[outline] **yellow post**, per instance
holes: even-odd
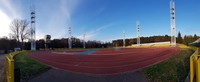
[[[197,67],[196,71],[197,69],[196,74],[196,82],[200,82],[200,69],[199,71],[200,67],[200,60],[198,60],[197,63]]]
[[[11,76],[10,82],[14,82],[14,62],[13,57],[10,62],[10,67],[9,65],[10,69],[10,78]]]
[[[197,47],[196,54],[199,55],[199,51],[198,53],[199,49]]]
[[[10,64],[10,59],[8,55],[6,58],[6,76],[7,82],[11,82],[10,79],[10,66],[9,68]]]
[[[9,54],[9,55],[5,57],[5,64],[6,78],[7,82],[14,82],[14,61],[13,56],[14,56],[19,53],[23,52],[25,51],[16,51],[18,52],[13,52]]]
[[[8,70],[8,57],[6,55],[5,60],[5,70],[6,76],[6,80],[9,80],[7,79],[8,77],[8,73],[9,75]]]
[[[196,50],[194,53],[194,61],[197,61],[198,57],[198,55],[196,55]]]
[[[199,69],[198,71],[199,67],[199,61],[196,61],[196,82],[199,82],[200,81],[199,78]]]
[[[6,74],[7,82],[14,82],[14,61],[12,57],[13,56],[6,56],[5,64],[5,68]]]
[[[190,82],[193,82],[194,76],[194,67],[193,62],[194,64],[192,56],[190,56]]]
[[[200,82],[200,69],[199,71],[200,67],[200,61],[198,57],[199,53],[198,52],[198,47],[195,52],[195,58],[196,56],[195,64],[196,76],[196,82]]]

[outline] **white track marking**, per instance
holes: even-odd
[[[73,66],[78,66],[82,63],[80,62],[76,64]]]

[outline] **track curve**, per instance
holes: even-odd
[[[39,61],[52,67],[53,67],[67,71],[71,71],[72,72],[88,74],[93,75],[110,75],[128,72],[135,71],[137,70],[148,66],[159,62],[164,60],[178,53],[180,49],[176,48],[138,48],[136,49],[126,49],[114,50],[116,49],[108,50],[98,50],[95,52],[89,55],[82,55],[77,53],[71,54],[64,54],[54,53],[51,51],[43,51],[31,52],[30,51],[29,56]],[[70,50],[69,52],[75,52],[71,50]],[[68,52],[67,50],[65,51],[61,51],[64,52]]]

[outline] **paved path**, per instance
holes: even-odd
[[[138,72],[124,74],[111,76],[102,76],[100,77],[88,76],[80,74],[75,74],[70,72],[62,71],[64,70],[54,69],[55,68],[51,69],[44,73],[28,81],[29,82],[147,82],[147,80],[141,72],[137,71]]]
[[[4,55],[0,54],[0,82],[5,82],[5,78],[4,65]]]

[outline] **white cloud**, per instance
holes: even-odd
[[[98,34],[92,33],[94,34],[85,34],[85,40],[90,40]],[[83,39],[83,34],[82,34],[78,36],[77,37],[77,38],[82,39]]]
[[[100,32],[104,29],[105,29],[112,26],[113,24],[114,26],[114,23],[110,23],[105,25],[99,27],[99,28],[89,31],[85,33],[86,35],[85,36],[85,40],[90,40],[97,36],[99,33]],[[82,39],[83,39],[83,34],[78,36],[76,37]]]
[[[74,11],[81,1],[82,0],[60,0],[59,2],[61,3],[57,4],[56,4],[58,8],[53,13],[50,18],[49,21],[48,20],[46,24],[48,25],[45,25],[45,31],[49,33],[48,34],[52,35],[52,39],[55,38],[61,38],[66,36],[67,35],[66,31],[67,33],[67,27],[70,26],[71,26],[71,16]]]
[[[4,36],[8,36],[8,35],[10,31],[10,27],[9,26],[12,20],[16,18],[21,18],[21,14],[20,9],[19,10],[17,6],[16,8],[16,5],[11,2],[13,0],[0,0],[0,37]]]
[[[43,39],[44,39],[44,36],[47,35],[51,35],[51,39],[60,39],[67,36],[63,35],[65,34],[62,34],[62,32],[59,32],[55,35],[48,34],[50,33],[48,32],[45,31],[45,32],[39,29],[37,29],[36,32],[36,40]]]
[[[22,15],[21,11],[22,10],[18,8],[15,4],[11,2],[13,0],[0,0],[0,8],[1,8],[3,12],[7,13],[7,16],[8,14],[10,18],[21,18],[21,13]]]
[[[36,40],[43,39],[46,34],[38,29],[37,28],[36,35]]]
[[[66,32],[64,31],[67,26],[68,25],[63,25],[67,22],[70,26],[71,19],[71,15],[74,11],[77,6],[78,6],[81,1],[82,0],[60,0],[59,3],[60,4],[56,4],[58,8],[55,8],[58,10],[55,10],[51,16],[49,20],[50,21],[47,21],[46,25],[44,25],[43,29],[37,27],[41,27],[42,26],[37,26],[40,24],[36,24],[36,35],[36,39],[43,39],[44,35],[48,34],[52,35],[52,38],[61,38],[66,35]],[[7,36],[9,32],[9,25],[11,21],[12,20],[16,18],[22,18],[21,16],[23,15],[21,11],[22,10],[21,5],[23,4],[15,4],[14,1],[10,0],[0,0],[0,23],[0,37],[3,36]],[[56,27],[59,26],[61,27]],[[45,10],[47,10],[46,8]],[[4,27],[6,28],[3,28]]]
[[[10,31],[9,25],[11,21],[11,20],[5,13],[0,10],[0,34],[1,38],[3,36],[8,36],[8,34]]]
[[[75,10],[78,5],[79,5],[80,1],[81,0],[60,0],[60,3],[56,5],[58,5],[58,8],[51,17],[49,21],[48,21],[50,25],[46,26],[48,27],[57,26],[58,23],[59,24],[65,24],[65,22],[67,22],[69,26],[71,23],[71,16],[72,14]],[[56,24],[56,25],[52,25],[52,24]],[[57,27],[52,27],[55,28]]]
[[[79,4],[80,4],[80,0],[61,0],[60,3],[60,7],[59,7],[62,14],[63,12],[63,16],[66,17],[68,23],[69,22],[70,24],[71,20],[71,15]]]

